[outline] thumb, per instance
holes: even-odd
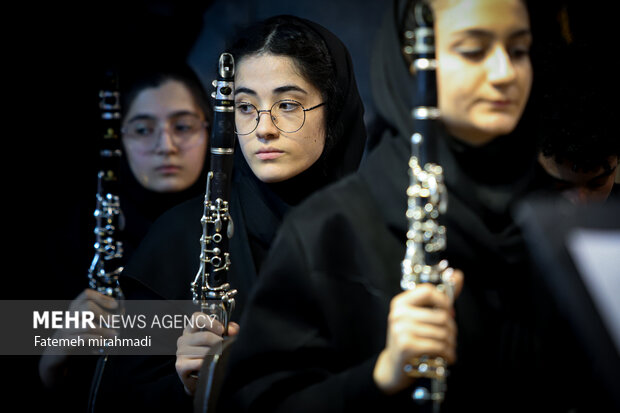
[[[234,336],[238,334],[240,329],[240,325],[235,322],[230,322],[228,326],[227,336]]]
[[[454,284],[454,298],[456,299],[460,294],[462,290],[464,282],[464,275],[462,271],[457,269],[456,271],[455,269],[452,275],[452,279]]]
[[[447,268],[442,275],[442,278],[444,285],[447,283],[451,284],[451,288],[452,300],[455,300],[459,295],[461,293],[464,281],[464,276],[462,271],[457,269]],[[450,287],[446,288],[446,292],[450,290]]]

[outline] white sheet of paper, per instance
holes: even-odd
[[[620,354],[620,230],[599,230],[578,228],[572,231],[567,238],[567,247],[584,282],[615,344],[616,348]]]

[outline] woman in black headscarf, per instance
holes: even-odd
[[[357,88],[350,56],[343,43],[323,27],[304,19],[290,16],[277,16],[245,29],[230,51],[235,59],[235,99],[238,140],[235,156],[230,206],[235,232],[230,242],[231,267],[227,281],[238,291],[229,334],[235,334],[239,327],[236,323],[244,312],[245,301],[252,290],[265,256],[285,215],[313,192],[355,171],[362,157],[366,136],[363,120],[363,106]],[[127,298],[142,298],[184,300],[191,298],[190,285],[199,267],[201,226],[204,197],[199,197],[169,211],[155,225],[124,271],[121,281]],[[192,393],[196,382],[189,374],[198,369],[202,360],[194,365],[186,358],[178,358],[177,365],[182,382],[175,371],[173,357],[125,358],[110,358],[98,398],[99,406],[115,404],[120,397],[135,406],[171,406],[181,410],[183,403],[191,409],[191,398],[184,393]],[[305,121],[292,128],[286,126],[276,112],[298,104],[304,109]],[[210,333],[202,332],[198,334],[188,331],[182,339],[207,351]],[[105,379],[107,375],[128,378],[120,383]],[[261,116],[270,109],[270,116]]]
[[[421,355],[442,356],[451,363],[447,395],[441,411],[528,411],[556,411],[572,407],[575,382],[559,349],[569,344],[554,335],[557,325],[546,307],[547,299],[531,274],[522,237],[510,214],[517,201],[535,186],[535,146],[522,119],[532,86],[532,68],[529,55],[533,32],[526,3],[520,0],[431,1],[435,14],[439,100],[444,126],[437,150],[448,192],[448,211],[442,219],[447,235],[446,259],[464,275],[465,282],[454,304],[426,284],[402,293],[400,265],[405,255],[408,225],[406,216],[410,138],[416,129],[411,117],[413,85],[402,56],[400,24],[408,2],[396,0],[383,21],[373,68],[373,91],[377,106],[391,128],[374,145],[359,172],[313,195],[284,220],[241,321],[241,329],[229,358],[227,378],[219,398],[222,411],[281,412],[417,411],[411,392],[414,380],[405,373],[406,363]]]
[[[206,155],[212,112],[207,96],[198,77],[190,67],[183,63],[164,62],[119,69],[122,125],[121,131],[122,155],[119,174],[120,182],[118,187],[121,213],[120,231],[116,231],[117,241],[122,241],[122,258],[117,261],[120,266],[126,264],[156,219],[167,210],[204,192],[209,161]],[[78,207],[89,210],[87,214],[79,212],[74,215],[89,217],[88,222],[79,221],[79,232],[91,234],[80,238],[66,228],[64,233],[80,240],[79,253],[75,253],[69,265],[82,268],[82,272],[74,275],[63,266],[64,271],[60,280],[63,289],[56,292],[55,299],[74,297],[71,310],[89,310],[104,314],[110,307],[116,305],[112,298],[86,287],[88,282],[86,275],[94,253],[93,219],[94,193],[91,202]],[[93,367],[84,357],[44,354],[39,362],[39,373],[45,386],[53,390],[53,397],[64,404],[68,401],[63,390],[70,391],[81,407],[85,406]],[[70,337],[81,333],[74,331],[58,330]]]
[[[204,192],[209,163],[208,155],[209,131],[213,116],[209,99],[198,77],[188,65],[181,62],[136,66],[123,72],[121,86],[122,134],[123,150],[121,199],[124,217],[123,240],[127,260],[133,254],[155,220],[167,210]]]

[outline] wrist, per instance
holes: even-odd
[[[387,395],[392,395],[405,387],[404,382],[404,373],[398,369],[397,364],[391,359],[387,350],[383,350],[377,359],[373,373],[373,379],[376,385],[381,392]]]

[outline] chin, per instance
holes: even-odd
[[[517,124],[517,119],[513,116],[494,116],[494,117],[483,122],[479,126],[480,134],[484,136],[490,137],[489,141],[499,136],[505,135],[510,133],[516,128]]]
[[[289,171],[284,171],[274,168],[264,168],[258,167],[257,170],[252,170],[259,180],[265,183],[277,183],[285,181],[293,177],[297,174]]]
[[[170,193],[179,192],[188,189],[190,185],[184,182],[180,182],[176,180],[172,181],[165,181],[159,182],[148,189],[156,192],[163,193]]]
[[[256,174],[259,180],[265,183],[269,184],[282,182],[290,178],[287,176],[281,176],[277,174]]]

